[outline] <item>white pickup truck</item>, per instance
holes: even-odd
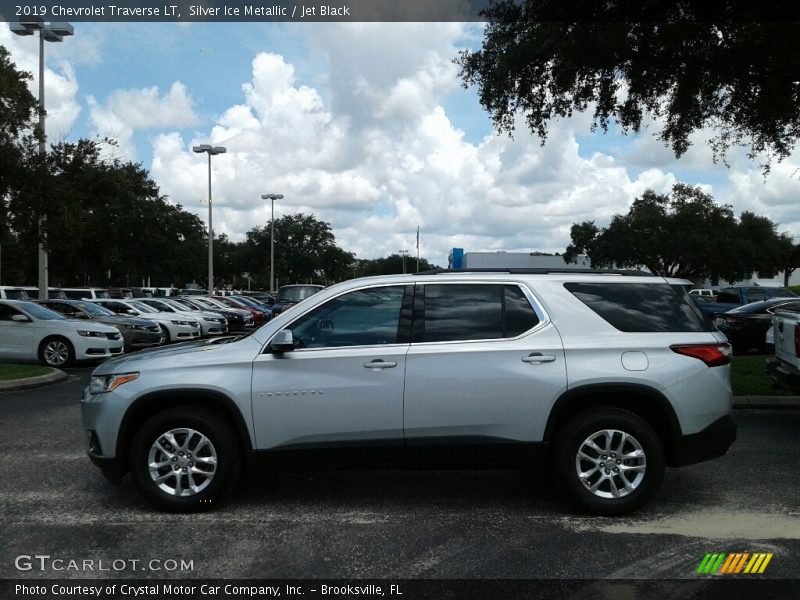
[[[778,387],[789,390],[800,392],[800,312],[796,312],[784,310],[777,310],[773,318],[772,330],[774,338],[775,358],[767,361],[767,369]]]

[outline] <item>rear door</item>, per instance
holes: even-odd
[[[484,283],[448,282],[418,284],[416,289],[412,341],[406,360],[406,382],[404,400],[404,433],[410,456],[420,458],[445,454],[455,457],[460,453],[469,463],[476,457],[493,455],[495,449],[505,454],[541,440],[552,402],[566,389],[566,368],[561,338],[529,290],[516,283]]]

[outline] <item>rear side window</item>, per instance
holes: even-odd
[[[493,284],[449,284],[445,285],[432,284],[424,286],[424,327],[414,341],[425,342],[458,341],[509,338],[518,336],[535,326],[539,321],[528,300],[517,286]]]
[[[624,332],[692,332],[709,331],[714,328],[708,323],[689,305],[689,301],[682,295],[677,293],[666,283],[660,284],[624,283],[618,284],[596,283],[565,283],[565,288],[615,328]]]

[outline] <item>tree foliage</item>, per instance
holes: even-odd
[[[781,7],[797,8],[785,3],[745,3],[732,0],[717,2],[656,0],[591,2],[564,2],[560,0],[503,0],[494,2],[483,12],[488,21],[481,50],[475,52],[463,51],[457,60],[465,86],[476,85],[480,100],[499,131],[512,133],[518,111],[523,114],[531,131],[546,141],[549,121],[592,109],[594,113],[593,127],[605,130],[615,120],[624,132],[639,132],[648,115],[664,121],[658,136],[680,157],[691,146],[690,134],[706,127],[715,131],[710,142],[716,158],[723,158],[730,146],[748,146],[751,159],[766,152],[763,167],[768,171],[771,157],[786,158],[800,135],[800,25],[795,18],[781,19]]]
[[[348,278],[356,255],[337,247],[330,225],[311,215],[297,213],[284,216],[275,220],[275,278],[280,284],[289,283],[331,283]],[[243,263],[251,277],[265,288],[269,283],[271,222],[267,222],[264,227],[255,227],[247,232],[243,252]]]
[[[730,207],[717,205],[711,196],[694,187],[677,183],[669,195],[660,195],[650,190],[635,200],[627,214],[614,216],[607,228],[599,228],[591,221],[572,225],[571,242],[564,255],[566,262],[575,262],[578,255],[587,254],[593,268],[635,268],[644,266],[651,272],[663,276],[735,281],[757,272],[764,277],[770,277],[790,263],[795,248],[788,234],[778,234],[776,225],[766,217],[744,211],[737,222]]]
[[[373,259],[359,260],[356,269],[357,276],[369,276],[380,275],[401,274],[404,272],[403,267],[403,257],[399,254],[394,253],[386,257]],[[417,264],[416,257],[406,256],[405,273],[413,273],[417,271]],[[419,261],[419,271],[422,272],[438,268],[437,265],[432,264],[422,256]]]

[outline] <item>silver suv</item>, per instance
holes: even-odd
[[[607,515],[625,514],[641,506],[657,491],[666,466],[682,466],[724,455],[735,438],[729,377],[730,347],[723,335],[707,324],[687,295],[690,282],[618,273],[541,272],[509,270],[504,272],[451,272],[355,279],[327,288],[246,336],[145,351],[107,361],[96,369],[82,400],[83,425],[88,432],[89,456],[113,482],[129,471],[143,494],[159,507],[174,511],[195,511],[215,507],[232,490],[245,462],[369,465],[388,462],[425,467],[538,467],[538,457],[548,458],[565,493],[584,511]]]

